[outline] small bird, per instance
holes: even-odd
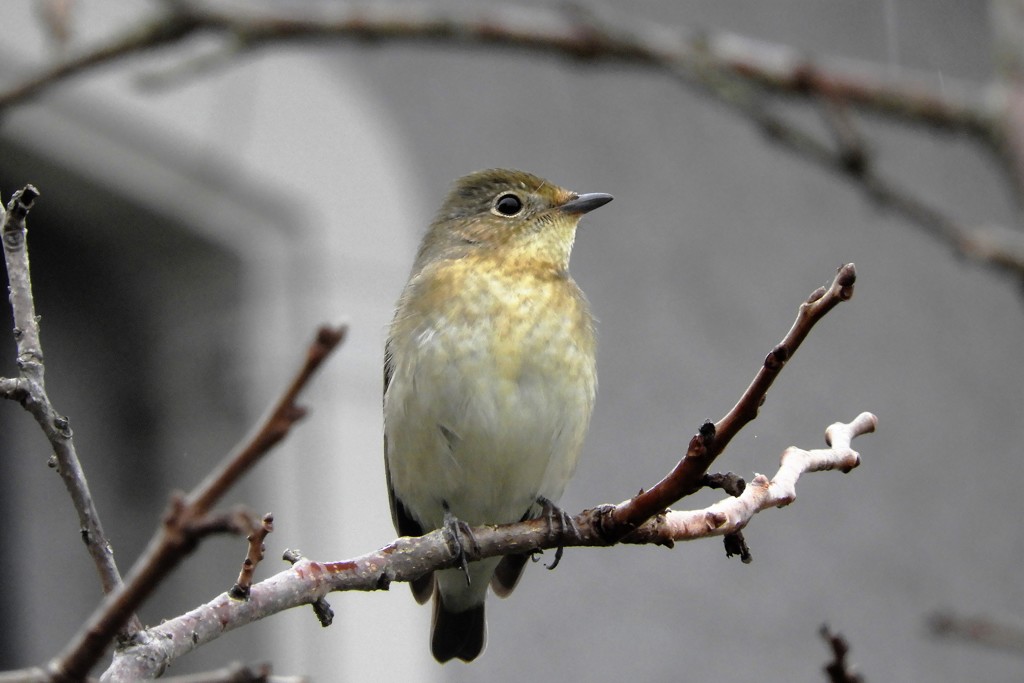
[[[384,442],[387,479],[393,520],[399,535],[418,536],[456,520],[471,526],[510,523],[534,517],[560,497],[575,468],[591,416],[597,386],[594,323],[586,298],[567,272],[579,218],[613,199],[606,193],[577,194],[523,171],[493,169],[473,173],[456,181],[421,244],[389,331],[384,367]],[[484,559],[461,569],[443,569],[411,583],[414,595],[421,604],[434,596],[431,653],[442,663],[457,657],[468,662],[480,655],[486,640],[484,605],[488,584],[503,598],[515,587],[528,555]]]

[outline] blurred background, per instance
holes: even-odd
[[[285,568],[276,558],[288,547],[320,560],[345,559],[393,540],[381,455],[381,365],[385,330],[422,233],[454,177],[494,165],[528,170],[577,191],[613,193],[616,201],[584,219],[571,265],[599,320],[599,399],[581,465],[561,504],[568,511],[621,500],[654,483],[679,459],[696,427],[727,412],[790,324],[801,301],[846,261],[858,264],[857,294],[822,321],[786,369],[760,413],[717,463],[721,470],[772,475],[785,446],[819,447],[826,425],[870,409],[881,419],[879,432],[855,441],[864,464],[850,474],[813,474],[800,480],[796,504],[757,515],[746,532],[754,563],[726,559],[720,539],[658,547],[569,550],[556,572],[533,566],[509,601],[489,600],[489,646],[477,663],[437,665],[428,653],[429,608],[417,606],[404,585],[385,593],[331,595],[336,624],[324,630],[306,608],[234,632],[175,663],[172,673],[203,671],[230,661],[271,661],[279,674],[309,674],[314,680],[509,681],[532,677],[560,680],[820,681],[829,654],[817,631],[825,622],[851,640],[852,660],[870,681],[1016,680],[1021,657],[931,636],[926,617],[939,609],[1024,624],[1020,483],[1024,478],[1024,367],[1019,358],[1024,320],[1019,282],[953,256],[950,249],[872,204],[849,183],[774,146],[747,120],[653,68],[573,61],[522,52],[407,43],[304,43],[272,46],[153,90],[139,84],[219,45],[215,36],[202,36],[68,80],[0,117],[0,191],[4,200],[29,181],[43,193],[29,221],[31,258],[51,399],[66,415],[123,573],[155,529],[171,489],[190,489],[247,430],[289,379],[319,323],[348,321],[351,334],[304,397],[312,415],[230,499],[276,515],[261,578]],[[731,0],[581,2],[603,21],[731,31],[821,57],[850,58],[927,74],[929,87],[993,79],[992,26],[987,3],[952,0]],[[10,402],[0,405],[0,544],[5,550],[0,668],[43,663],[59,651],[99,600],[99,588],[62,483],[46,466],[48,446],[29,415]],[[973,142],[867,116],[857,119],[883,171],[965,224],[1012,224],[1017,211],[1005,175]],[[203,544],[141,612],[148,625],[178,615],[231,587],[245,551],[239,539],[215,538]],[[40,21],[37,2],[4,3],[0,90],[60,53]],[[161,11],[164,3],[94,0],[71,7],[72,46],[91,46]],[[0,375],[16,375],[13,340],[0,334]],[[813,124],[818,115],[797,102],[772,104]],[[707,506],[722,494],[704,491],[684,505]],[[295,11],[326,1],[268,3]]]

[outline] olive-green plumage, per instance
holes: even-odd
[[[397,530],[404,535],[418,535],[442,526],[445,510],[470,525],[511,523],[538,513],[538,499],[557,500],[573,473],[589,422],[597,386],[593,321],[583,294],[568,273],[569,258],[580,216],[612,200],[605,194],[579,195],[521,171],[495,169],[474,173],[457,181],[425,235],[390,329],[385,358],[385,456],[393,516]],[[485,644],[484,600],[489,582],[502,597],[513,589],[523,566],[522,557],[486,560],[469,565],[470,583],[460,570],[444,570],[413,583],[414,595],[422,602],[434,595],[432,650],[439,662],[455,658],[472,661]]]

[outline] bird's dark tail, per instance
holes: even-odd
[[[456,657],[467,662],[474,660],[483,650],[486,639],[486,628],[484,603],[460,612],[448,611],[445,607],[441,593],[438,589],[434,595],[434,606],[431,645],[433,655],[439,662],[444,663]]]

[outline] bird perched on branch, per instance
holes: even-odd
[[[533,517],[561,495],[575,467],[589,422],[597,386],[593,321],[586,298],[567,272],[579,218],[613,199],[604,193],[576,194],[525,172],[492,168],[458,179],[423,239],[391,326],[385,354],[384,420],[386,468],[393,520],[399,534],[416,536],[458,521],[474,525],[510,523]],[[513,591],[527,556],[507,556],[436,572],[411,583],[418,602],[434,597],[431,649],[437,661],[476,659],[485,645],[484,601],[489,583],[502,598]]]

